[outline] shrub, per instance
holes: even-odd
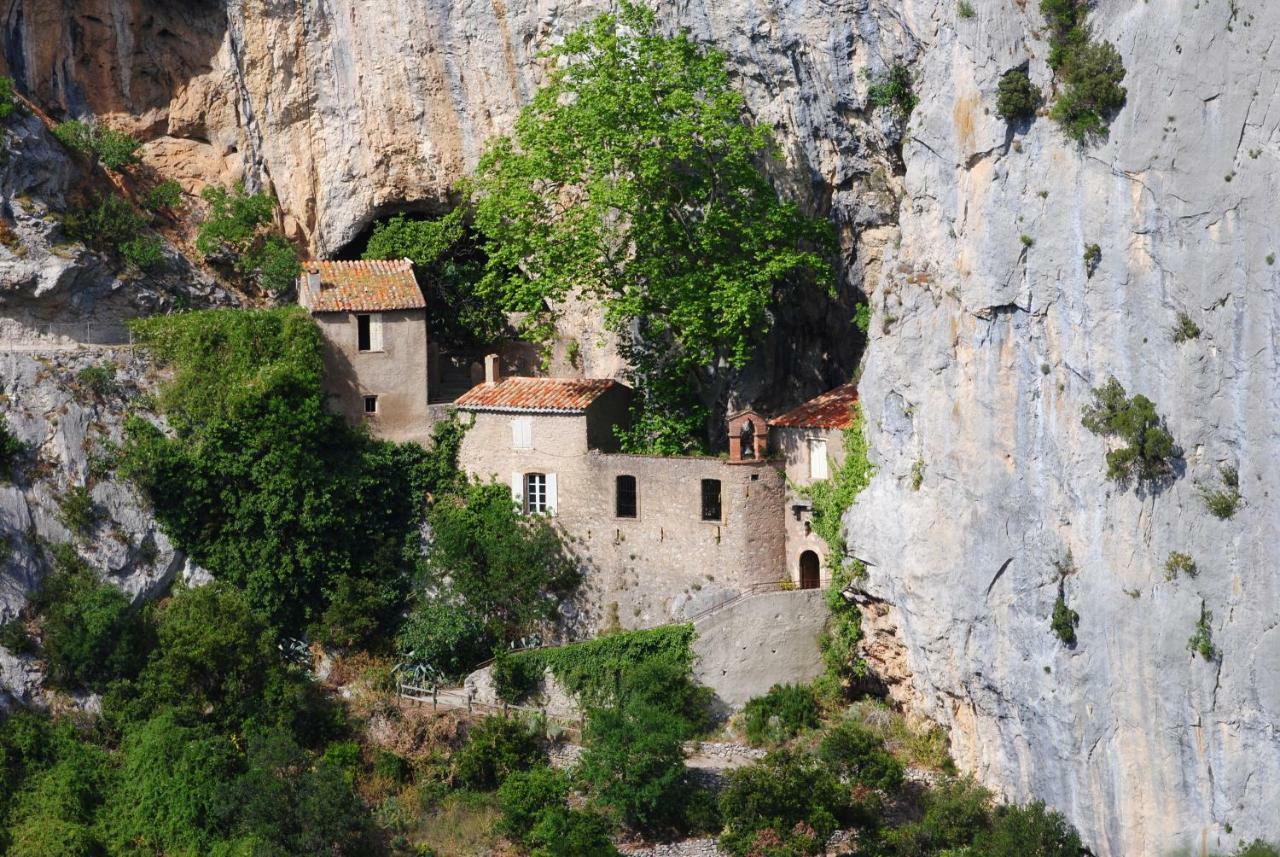
[[[1190,555],[1182,552],[1172,551],[1168,556],[1164,567],[1166,580],[1171,581],[1177,578],[1180,573],[1193,578],[1197,575],[1198,571],[1196,563]]]
[[[116,394],[119,389],[117,382],[117,371],[115,365],[108,363],[103,363],[85,367],[76,373],[76,381],[79,386],[99,401]]]
[[[971,3],[966,0],[959,0],[957,7],[957,13],[960,18],[965,19],[972,19],[976,14],[975,10]]]
[[[1127,92],[1121,84],[1126,74],[1122,58],[1110,42],[1094,43],[1090,42],[1080,47],[1073,55],[1063,74],[1065,86],[1050,110],[1050,115],[1063,129],[1068,136],[1079,143],[1086,143],[1105,134],[1110,115],[1125,104]]]
[[[24,621],[19,616],[9,621],[0,625],[0,646],[17,655],[27,655],[34,654],[38,649],[34,640],[28,632]]]
[[[980,832],[974,841],[972,852],[973,857],[1071,857],[1076,857],[1083,852],[1083,845],[1078,834],[1062,814],[1046,808],[1042,802],[1036,801],[1021,807],[1002,807],[997,810],[991,829]]]
[[[1095,243],[1090,243],[1085,246],[1083,254],[1083,260],[1085,265],[1087,277],[1092,277],[1096,271],[1102,259],[1102,254],[1100,246]]]
[[[1124,445],[1106,453],[1108,478],[1123,484],[1131,480],[1141,483],[1156,484],[1172,476],[1174,459],[1179,454],[1173,439],[1151,401],[1141,394],[1128,398],[1124,388],[1113,376],[1106,383],[1092,391],[1093,402],[1083,409],[1082,424],[1093,433],[1122,440]]]
[[[997,114],[1009,121],[1033,118],[1041,103],[1041,92],[1031,81],[1025,69],[1018,68],[1005,72],[1000,79],[997,90]]]
[[[181,204],[183,192],[182,186],[175,180],[169,179],[161,182],[151,189],[147,194],[145,202],[146,208],[156,212],[166,209],[175,209]]]
[[[0,483],[4,483],[10,480],[14,464],[27,452],[28,446],[11,432],[5,419],[0,416]]]
[[[494,715],[486,718],[470,729],[465,743],[453,759],[453,778],[462,785],[471,788],[486,790],[497,788],[514,772],[525,770],[545,759],[538,737],[523,722]]]
[[[965,847],[991,826],[991,793],[971,779],[963,778],[950,780],[930,790],[924,798],[925,810],[917,829],[921,840],[934,850]]]
[[[1074,646],[1077,640],[1075,629],[1079,621],[1079,614],[1067,606],[1063,595],[1060,592],[1056,599],[1051,620],[1051,628],[1063,643],[1069,646]]]
[[[895,791],[902,785],[904,772],[902,764],[887,751],[881,739],[859,723],[852,721],[845,721],[827,733],[818,748],[818,758],[843,778],[866,787],[890,792]]]
[[[1206,661],[1214,660],[1220,655],[1213,642],[1211,625],[1212,613],[1202,604],[1200,615],[1195,626],[1195,631],[1188,641],[1187,647],[1188,651],[1198,654]]]
[[[210,208],[199,229],[196,241],[197,250],[208,259],[227,264],[247,282],[273,294],[284,294],[293,286],[302,269],[296,252],[274,226],[276,201],[266,193],[248,194],[242,184],[238,184],[230,191],[218,186],[208,186],[200,193]]]
[[[501,649],[499,653],[494,659],[492,666],[492,676],[498,697],[506,703],[517,704],[527,699],[537,689],[542,675],[537,671],[536,664],[531,660],[512,657]]]
[[[153,235],[141,235],[131,240],[123,243],[119,246],[120,257],[128,264],[142,271],[149,271],[155,269],[164,262],[163,243],[159,238]]]
[[[419,602],[399,632],[397,643],[401,656],[410,663],[424,665],[443,678],[457,678],[463,676],[490,653],[493,643],[483,621],[461,605],[454,604],[441,598],[426,598]]]
[[[75,535],[86,536],[96,527],[100,513],[92,498],[89,488],[83,485],[69,487],[58,499],[60,522]]]
[[[77,120],[67,120],[54,127],[53,134],[67,148],[98,160],[107,168],[118,171],[139,161],[136,153],[141,144],[139,140],[123,132],[103,127],[96,123]]]
[[[145,221],[122,196],[112,193],[104,195],[96,195],[89,206],[73,208],[64,218],[64,227],[69,237],[78,240],[99,251],[112,251],[129,242],[136,240],[146,225]]]
[[[907,120],[919,100],[913,89],[913,79],[910,71],[905,65],[895,65],[874,79],[868,91],[868,98],[871,105],[877,108],[889,108],[903,121]]]
[[[1198,339],[1201,333],[1201,329],[1186,311],[1179,311],[1177,319],[1170,332],[1170,337],[1173,342],[1179,344],[1191,340]]]
[[[68,120],[58,124],[53,130],[53,135],[61,144],[67,148],[90,157],[93,153],[93,127],[89,123],[79,120]]]
[[[0,76],[0,121],[7,120],[18,108],[18,103],[15,94],[15,89],[14,82],[12,78]]]
[[[611,841],[612,826],[608,819],[595,812],[557,808],[544,813],[528,836],[528,842],[534,846],[530,857],[616,857],[619,853]]]
[[[504,835],[517,842],[526,842],[533,828],[547,811],[566,808],[570,782],[565,774],[546,766],[537,766],[527,770],[517,771],[510,774],[498,789],[498,799],[502,812],[500,828]]]
[[[774,686],[763,696],[754,698],[746,703],[743,710],[746,737],[750,743],[756,746],[781,743],[799,734],[802,730],[816,728],[819,724],[819,710],[814,691],[808,686],[789,684],[779,684]]]
[[[1237,468],[1229,466],[1220,467],[1221,487],[1214,488],[1204,484],[1199,485],[1199,492],[1208,510],[1216,517],[1224,520],[1233,517],[1238,508],[1242,496],[1239,491],[1239,481]]]
[[[725,826],[718,845],[730,854],[742,857],[757,853],[757,846],[765,842],[791,850],[775,852],[789,854],[822,854],[827,840],[849,808],[848,794],[834,774],[811,757],[781,749],[752,764],[729,772],[719,798],[719,807]]]

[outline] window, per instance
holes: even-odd
[[[718,521],[722,519],[721,485],[720,480],[704,479],[701,482],[701,516],[703,521]]]
[[[380,314],[360,314],[356,316],[357,322],[357,346],[359,352],[381,351],[383,347],[382,336],[382,322]]]
[[[366,415],[372,415],[377,414],[378,410],[377,403],[379,398],[375,395],[368,395],[363,397],[363,410]]]
[[[524,508],[527,513],[544,513],[548,511],[548,505],[547,478],[545,474],[539,473],[527,473],[524,477]]]
[[[513,449],[532,449],[532,422],[530,418],[516,418],[511,421],[512,435],[512,445]]]
[[[828,478],[828,464],[827,443],[826,439],[810,439],[808,443],[809,465],[809,475],[812,480],[824,480]]]
[[[618,475],[616,479],[615,504],[615,513],[617,518],[637,518],[637,484],[636,477],[629,475]]]

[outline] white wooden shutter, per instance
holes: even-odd
[[[532,448],[531,430],[531,419],[527,418],[516,418],[511,421],[512,435],[512,447],[515,449],[528,449]]]
[[[523,474],[517,471],[513,471],[511,475],[511,491],[513,500],[517,506],[523,510],[523,500],[524,478]]]
[[[545,477],[546,483],[546,506],[547,514],[554,516],[557,511],[557,477],[555,473],[547,473]]]
[[[383,351],[383,338],[382,315],[379,313],[374,313],[370,315],[370,350],[378,352]]]
[[[828,478],[827,442],[823,439],[812,439],[808,442],[810,465],[810,478],[814,480],[824,480]]]

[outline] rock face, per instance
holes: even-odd
[[[1015,800],[1039,797],[1067,813],[1099,855],[1164,854],[1179,848],[1229,850],[1241,839],[1278,835],[1273,796],[1280,787],[1280,673],[1280,633],[1275,620],[1280,581],[1272,551],[1280,532],[1280,397],[1276,243],[1278,70],[1269,55],[1280,9],[1102,3],[1092,17],[1096,35],[1116,43],[1128,68],[1128,101],[1104,143],[1083,149],[1069,143],[1048,118],[1010,131],[993,113],[993,94],[1001,72],[1027,62],[1033,81],[1047,85],[1046,44],[1030,36],[1038,21],[1030,3],[982,2],[972,20],[957,19],[950,4],[910,3],[909,25],[922,41],[918,107],[910,123],[899,247],[875,293],[872,345],[860,388],[880,473],[847,518],[852,551],[871,565],[866,591],[894,607],[920,705],[950,729],[956,761]],[[1185,455],[1174,484],[1156,493],[1122,489],[1104,478],[1106,443],[1081,427],[1081,409],[1109,374],[1155,401]],[[1243,504],[1229,521],[1208,514],[1196,483],[1218,484],[1220,466],[1238,467]],[[1079,613],[1078,645],[1068,649],[1049,629],[1061,560],[1070,550],[1077,570],[1064,580],[1065,601]],[[1187,649],[1203,604],[1221,657],[1208,663]],[[1191,554],[1199,576],[1166,580],[1164,565],[1171,550]],[[1199,338],[1175,344],[1169,332],[1182,311],[1202,329]],[[1101,263],[1091,278],[1081,256],[1091,242],[1101,248]],[[917,461],[925,470],[918,493],[910,483]]]
[[[1036,2],[975,0],[966,19],[952,0],[835,0],[817,3],[689,2],[661,8],[659,17],[724,50],[755,116],[776,125],[785,156],[779,186],[841,227],[843,287],[873,293],[872,340],[860,385],[879,474],[847,518],[852,552],[871,563],[864,598],[875,610],[874,656],[890,662],[895,698],[911,700],[950,729],[958,762],[1012,799],[1042,798],[1069,815],[1098,855],[1158,854],[1178,848],[1229,848],[1240,838],[1276,834],[1273,805],[1280,782],[1277,575],[1267,551],[1277,539],[1280,402],[1276,290],[1277,72],[1269,53],[1280,10],[1263,4],[1101,3],[1092,16],[1096,36],[1115,41],[1127,64],[1129,100],[1104,143],[1077,148],[1046,117],[1010,130],[993,112],[998,76],[1025,63],[1035,83],[1049,84]],[[148,163],[192,188],[241,176],[281,198],[290,232],[320,254],[339,250],[377,216],[397,209],[438,207],[493,133],[506,129],[542,77],[536,53],[605,5],[597,0],[477,2],[77,0],[12,0],[5,19],[4,63],[26,92],[55,113],[98,113],[145,136]],[[1143,495],[1105,481],[1105,442],[1080,427],[1080,409],[1108,374],[1155,401],[1185,453],[1174,484]],[[757,388],[778,396],[838,381],[857,349],[846,311],[820,301],[787,309]],[[902,145],[887,112],[867,109],[868,79],[899,59],[913,66],[919,100]],[[1208,516],[1195,483],[1215,481],[1220,465],[1238,467],[1244,504],[1229,521]],[[1060,582],[1054,564],[1070,551],[1076,563],[1062,591],[1080,617],[1076,648],[1064,648],[1047,625]],[[1185,648],[1203,604],[1221,659],[1205,662]],[[1163,565],[1171,550],[1193,555],[1201,573],[1166,581]],[[1180,311],[1200,325],[1200,337],[1175,345],[1168,332]],[[1102,261],[1089,277],[1081,255],[1096,242]]]

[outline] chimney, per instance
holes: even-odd
[[[306,266],[304,274],[302,279],[304,287],[303,292],[301,296],[303,305],[309,305],[311,300],[319,297],[321,289],[321,277],[319,268],[315,263],[311,263]]]
[[[489,386],[495,386],[501,379],[501,373],[500,358],[498,354],[489,354],[484,358],[485,376],[485,383]]]

